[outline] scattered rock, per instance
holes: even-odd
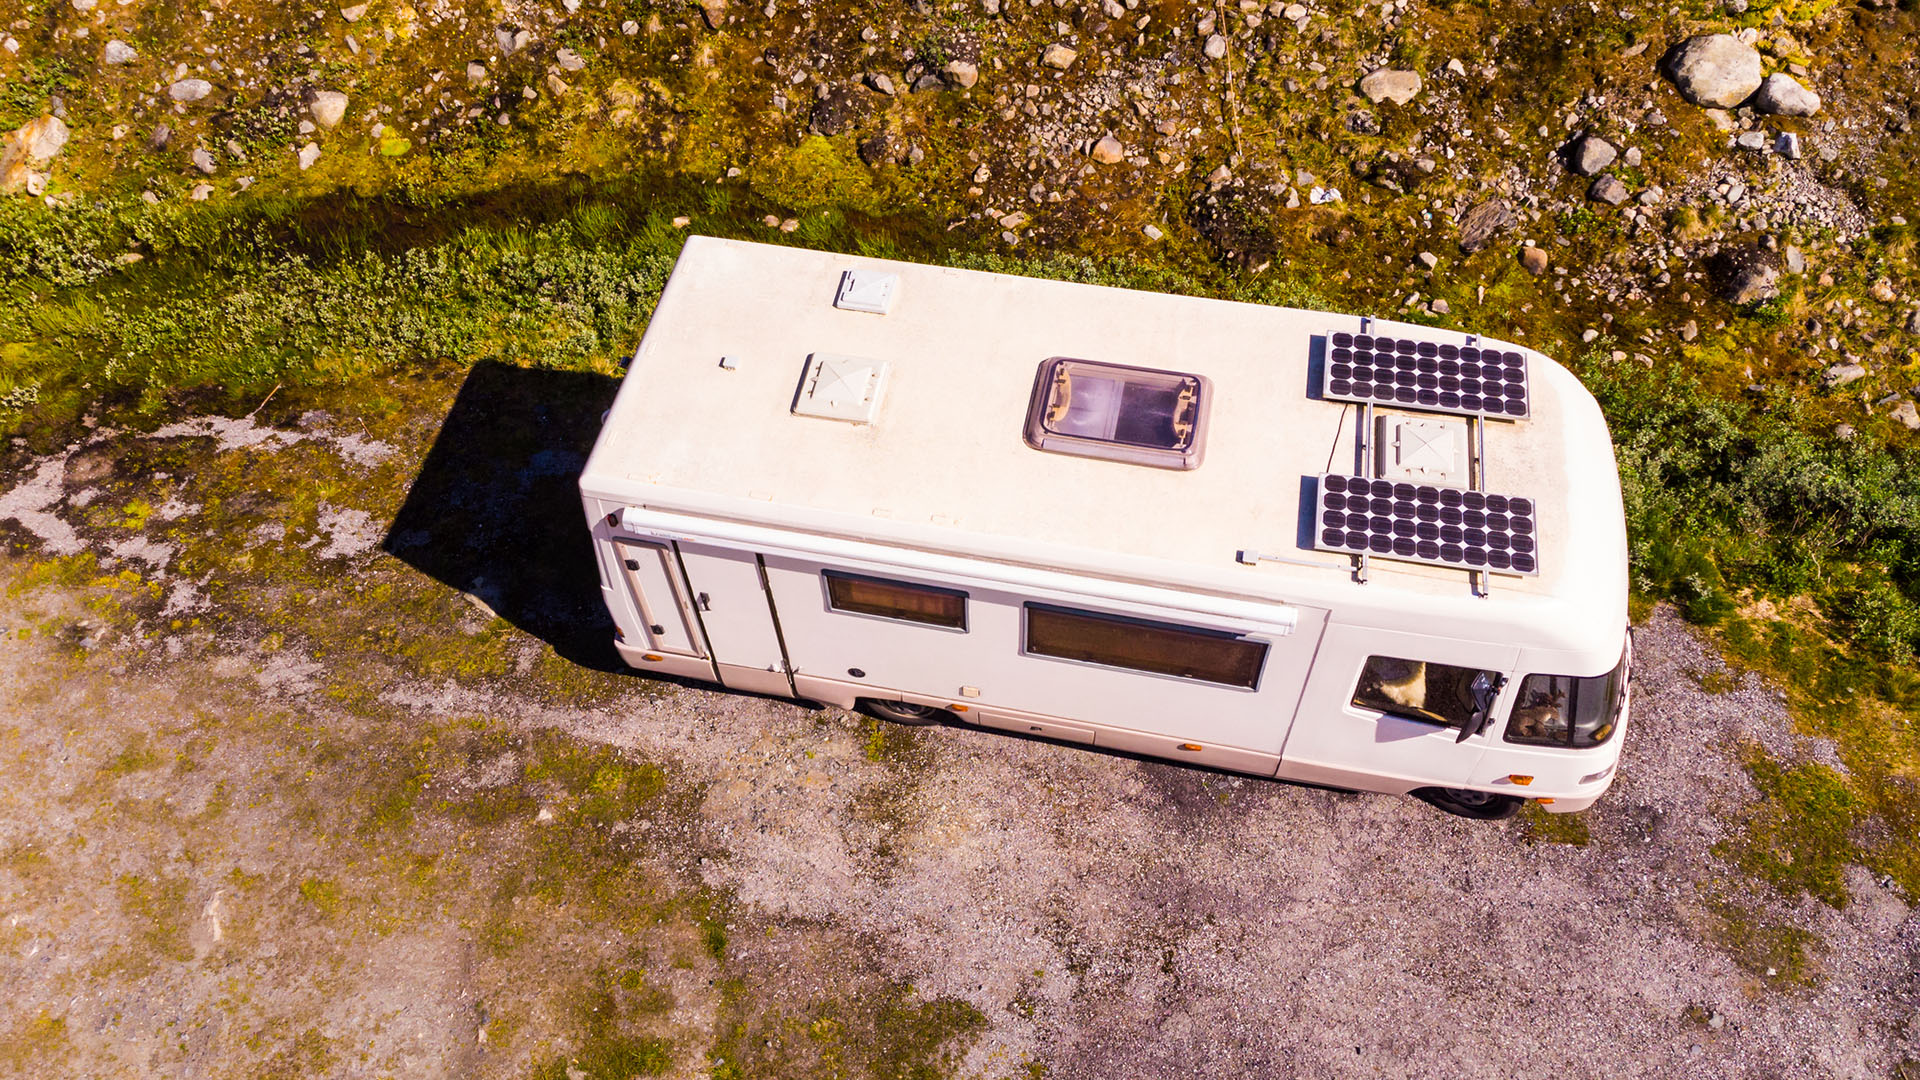
[[[57,116],[45,115],[25,124],[10,134],[0,146],[0,194],[26,190],[35,195],[44,188],[47,178],[44,171],[65,146],[70,134],[68,126]]]
[[[1044,65],[1063,71],[1069,69],[1077,59],[1078,51],[1058,43],[1053,43],[1046,46],[1041,56],[1041,61]]]
[[[1734,304],[1749,304],[1777,296],[1780,261],[1775,253],[1752,243],[1727,246],[1708,260],[1707,269],[1719,286],[1721,297]]]
[[[213,185],[202,183],[193,188],[190,193],[190,197],[192,201],[201,202],[205,201],[210,197],[214,190]]]
[[[321,151],[317,144],[310,142],[298,150],[298,158],[299,168],[304,171],[311,167],[321,157]]]
[[[1419,253],[1417,257],[1419,262],[1426,268],[1430,270],[1436,268],[1439,261],[1438,256],[1430,252],[1423,251]]]
[[[1679,330],[1680,336],[1684,342],[1691,342],[1697,339],[1700,331],[1696,320],[1690,319]]]
[[[1777,72],[1767,77],[1753,96],[1752,107],[1765,114],[1801,117],[1813,115],[1821,108],[1822,100],[1818,94],[1806,88],[1790,75]]]
[[[503,55],[511,55],[526,48],[531,42],[532,35],[529,31],[511,26],[500,26],[495,29],[496,42]]]
[[[1529,245],[1521,249],[1520,256],[1521,265],[1527,272],[1536,277],[1544,275],[1549,267],[1549,259],[1546,251],[1541,248]]]
[[[1783,132],[1776,139],[1774,148],[1776,153],[1789,160],[1799,160],[1802,156],[1802,150],[1800,136],[1793,132]]]
[[[1804,273],[1805,267],[1805,260],[1803,252],[1795,245],[1790,244],[1785,246],[1783,254],[1786,270],[1790,273],[1797,275]]]
[[[1624,183],[1612,175],[1604,175],[1597,178],[1589,188],[1588,197],[1592,200],[1614,206],[1619,206],[1630,198],[1630,192]]]
[[[947,83],[959,89],[970,89],[978,82],[978,66],[967,61],[955,60],[946,64],[942,69],[942,73]]]
[[[576,72],[582,70],[586,65],[585,59],[572,49],[563,47],[555,52],[555,61],[562,70],[570,72]]]
[[[1580,175],[1589,177],[1597,175],[1613,163],[1617,155],[1615,147],[1605,140],[1589,134],[1583,134],[1564,147],[1564,157],[1568,168]]]
[[[727,0],[698,0],[704,21],[710,29],[719,29],[726,21],[729,4]]]
[[[173,82],[168,89],[168,95],[174,101],[188,103],[200,101],[211,94],[213,87],[208,81],[196,78],[190,78]]]
[[[1165,237],[1163,231],[1153,224],[1148,224],[1143,227],[1142,231],[1150,240],[1157,241],[1161,240]]]
[[[1736,143],[1740,148],[1756,152],[1765,150],[1767,146],[1767,141],[1765,133],[1761,131],[1748,131],[1740,134],[1736,139]]]
[[[1829,390],[1845,386],[1865,376],[1867,372],[1863,366],[1855,363],[1840,363],[1831,366],[1824,371],[1822,378],[1823,383]]]
[[[1728,109],[1737,106],[1758,90],[1762,83],[1761,58],[1758,52],[1735,36],[1727,34],[1705,34],[1692,37],[1677,45],[1663,58],[1661,70],[1689,102],[1701,107]]]
[[[1497,234],[1511,227],[1516,222],[1512,208],[1504,200],[1495,199],[1478,204],[1467,211],[1460,221],[1460,248],[1468,254],[1482,249],[1489,245]]]
[[[1883,276],[1875,280],[1869,288],[1869,295],[1876,300],[1883,302],[1890,303],[1896,299],[1897,295],[1889,278]]]
[[[343,121],[349,102],[348,96],[344,92],[322,90],[315,92],[309,106],[309,111],[315,123],[324,128],[333,129]]]
[[[1899,422],[1910,430],[1920,430],[1920,412],[1913,401],[1903,400],[1893,407],[1889,414],[1891,418]]]
[[[884,73],[878,72],[869,72],[864,78],[865,84],[875,91],[884,95],[891,96],[896,93],[896,89],[890,77]]]
[[[130,63],[137,59],[139,54],[134,48],[122,41],[115,39],[107,42],[103,49],[102,62],[108,65],[122,65]]]
[[[1415,71],[1382,68],[1371,72],[1360,80],[1358,86],[1359,92],[1370,101],[1377,104],[1383,101],[1389,101],[1397,105],[1405,105],[1417,95],[1423,86],[1420,77]]]
[[[340,15],[349,23],[356,22],[364,16],[370,5],[366,3],[340,8]]]
[[[898,139],[889,132],[882,132],[859,142],[856,149],[861,160],[870,167],[878,167],[884,164],[896,162],[902,157],[902,148]]]
[[[1107,134],[1094,144],[1090,152],[1093,159],[1102,164],[1115,164],[1121,162],[1125,155],[1125,146],[1111,134]]]
[[[217,165],[211,153],[203,147],[194,149],[190,156],[191,163],[198,170],[207,175],[213,175],[217,170]]]
[[[1212,34],[1206,41],[1203,48],[1203,54],[1210,59],[1216,60],[1223,59],[1227,52],[1227,41],[1221,34]]]
[[[486,81],[488,77],[488,70],[485,65],[478,62],[469,62],[466,67],[466,77],[470,87],[478,86]]]
[[[166,149],[171,142],[172,130],[168,124],[158,124],[148,142],[149,150],[160,151]]]

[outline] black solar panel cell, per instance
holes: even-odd
[[[1320,478],[1318,547],[1323,550],[1367,554],[1459,567],[1529,574],[1537,571],[1537,545],[1532,500],[1490,493],[1330,473]]]

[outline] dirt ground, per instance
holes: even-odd
[[[41,1076],[1034,1077],[1906,1077],[1920,1066],[1920,921],[1889,882],[1852,867],[1844,907],[1784,895],[1741,876],[1724,843],[1757,797],[1741,755],[1756,744],[1783,761],[1834,760],[1797,734],[1774,692],[1728,669],[1669,611],[1637,628],[1636,709],[1618,784],[1585,815],[1474,824],[1407,800],[1294,788],[958,728],[901,729],[842,712],[645,680],[607,664],[570,480],[608,385],[524,386],[521,373],[479,370],[458,385],[394,383],[383,409],[341,417],[291,402],[252,418],[183,420],[146,433],[97,430],[61,454],[35,459],[16,446],[0,475],[0,956],[0,1073]]]

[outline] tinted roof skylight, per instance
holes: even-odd
[[[1172,469],[1191,469],[1199,466],[1210,394],[1207,379],[1191,374],[1057,357],[1045,361],[1038,371],[1025,431],[1026,442],[1038,449]]]

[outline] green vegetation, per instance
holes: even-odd
[[[1519,818],[1522,834],[1527,840],[1538,843],[1552,843],[1583,847],[1590,843],[1591,835],[1584,813],[1556,814],[1548,812],[1531,801],[1523,806]]]

